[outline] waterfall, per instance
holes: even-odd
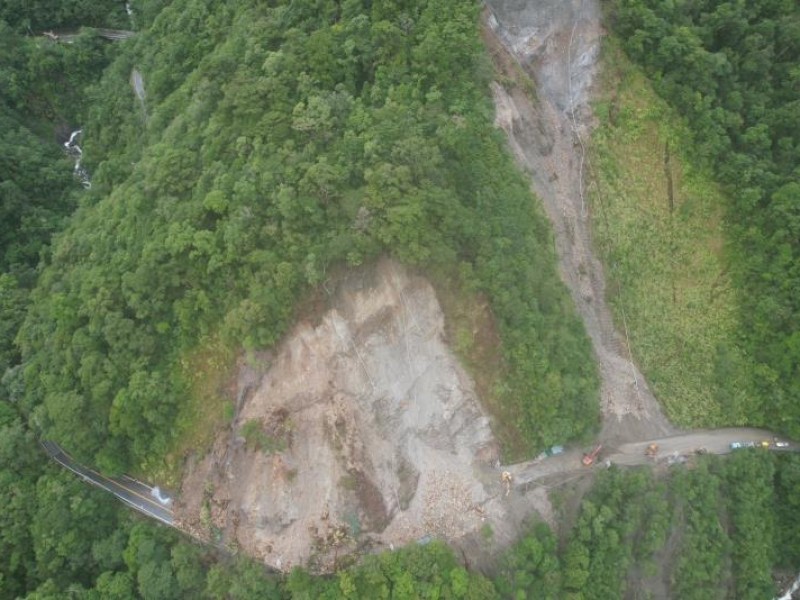
[[[792,600],[793,593],[800,590],[800,576],[799,574],[789,589],[779,598],[776,600]]]
[[[130,2],[126,2],[125,5],[125,9],[130,21],[131,27],[133,29],[135,29],[134,14],[134,12],[130,4]]]
[[[82,186],[86,189],[91,189],[91,183],[88,171],[81,165],[82,151],[77,142],[78,137],[82,134],[82,130],[79,129],[72,132],[68,141],[64,143],[65,150],[68,155],[74,158],[75,162],[73,172],[76,178],[80,181]]]

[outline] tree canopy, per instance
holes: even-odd
[[[756,0],[677,2],[650,0],[616,0],[611,20],[629,55],[645,67],[658,91],[684,115],[695,133],[691,142],[699,147],[730,193],[731,203],[726,208],[731,254],[731,267],[740,287],[742,332],[747,352],[755,361],[757,397],[752,400],[750,421],[778,428],[795,437],[800,436],[800,337],[800,159],[800,7],[793,0]]]
[[[179,0],[164,7],[148,28],[124,44],[100,81],[92,88],[84,134],[84,159],[93,175],[93,187],[54,244],[32,295],[32,305],[19,337],[23,355],[27,409],[35,412],[46,434],[111,472],[165,453],[181,418],[181,408],[192,382],[179,367],[182,357],[209,336],[219,335],[233,348],[264,348],[276,343],[293,319],[296,300],[324,280],[331,265],[358,265],[387,253],[410,265],[458,274],[466,290],[488,295],[503,341],[502,399],[528,451],[586,434],[597,424],[597,380],[587,338],[554,267],[554,255],[544,218],[493,127],[487,64],[477,33],[478,4],[456,2],[308,2],[274,3]],[[135,97],[129,82],[134,65],[144,75],[145,102]]]

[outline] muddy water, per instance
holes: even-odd
[[[493,86],[497,125],[506,132],[513,153],[521,168],[530,175],[532,188],[540,199],[553,227],[560,273],[570,292],[592,342],[601,378],[601,401],[604,420],[601,438],[608,443],[619,443],[666,435],[674,432],[630,355],[626,332],[617,330],[605,300],[606,284],[602,265],[594,254],[591,237],[590,207],[586,187],[588,171],[586,149],[594,124],[590,103],[592,87],[597,70],[602,31],[600,6],[596,0],[492,0],[488,3],[487,36],[498,70],[511,79],[520,79],[520,69],[535,82],[537,98],[527,97],[524,86]]]

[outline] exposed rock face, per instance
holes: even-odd
[[[489,26],[498,34],[507,50],[524,65],[534,69],[539,95],[553,104],[558,112],[569,112],[573,109],[588,111],[589,91],[597,71],[597,60],[600,48],[601,24],[601,10],[597,0],[491,0],[488,4],[490,8]]]
[[[241,384],[253,383],[251,394],[245,396],[230,432],[220,436],[212,453],[192,468],[184,481],[179,512],[185,526],[201,532],[217,527],[225,543],[235,542],[246,552],[281,570],[302,563],[320,570],[330,570],[336,557],[360,547],[390,547],[428,536],[453,540],[481,528],[484,518],[507,519],[497,462],[497,447],[470,380],[444,342],[443,315],[431,285],[387,259],[374,267],[351,275],[330,295],[331,306],[318,323],[300,322],[272,356],[263,356],[242,371]],[[242,428],[256,430],[263,443],[260,451],[244,441]]]
[[[201,535],[214,535],[282,571],[300,563],[319,571],[329,571],[343,554],[400,545],[427,536],[442,538],[466,550],[472,563],[489,559],[519,535],[521,521],[535,512],[552,523],[553,513],[546,494],[549,487],[583,476],[578,448],[555,458],[506,467],[514,482],[502,484],[497,448],[471,382],[445,344],[442,313],[431,285],[388,260],[348,276],[330,295],[330,307],[317,323],[301,322],[273,354],[254,357],[240,374],[239,404],[231,430],[219,437],[212,453],[188,469],[176,511],[184,527]],[[597,0],[490,0],[486,38],[504,81],[515,81],[521,70],[530,74],[540,97],[531,99],[523,82],[507,87],[493,85],[497,125],[505,131],[516,160],[528,174],[554,227],[560,269],[593,342],[602,377],[603,441],[607,444],[666,435],[673,431],[631,360],[624,338],[616,331],[606,301],[603,268],[592,252],[585,178],[584,142],[593,127],[588,92],[595,72],[601,31]],[[484,523],[491,524],[491,537],[480,533]]]

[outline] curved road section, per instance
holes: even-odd
[[[114,495],[124,503],[134,509],[169,526],[175,526],[173,512],[171,508],[171,500],[163,495],[158,488],[149,486],[130,477],[110,478],[103,475],[78,463],[55,442],[47,441],[41,441],[42,446],[52,459],[77,475],[87,482]]]

